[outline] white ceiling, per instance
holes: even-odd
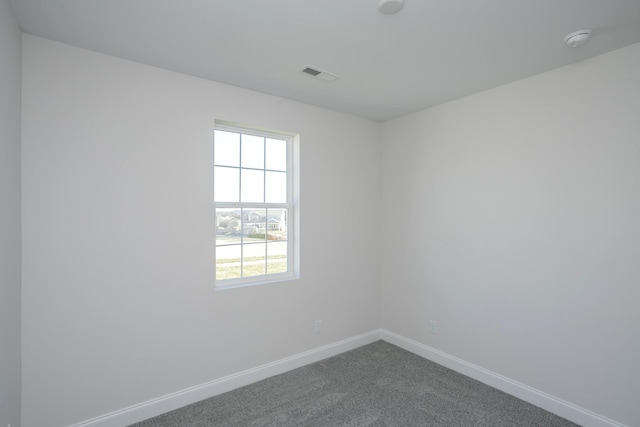
[[[405,0],[405,7],[396,15],[383,15],[377,11],[378,0],[10,0],[21,28],[25,32],[115,56],[381,121],[393,118],[581,60],[640,41],[640,0]],[[564,35],[585,28],[593,29],[593,36],[585,46],[571,49],[564,44]],[[340,76],[338,81],[327,83],[297,72],[307,64]]]

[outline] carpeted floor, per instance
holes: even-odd
[[[185,407],[133,425],[132,427],[233,426],[311,426],[325,427],[334,426],[485,426],[489,427],[510,426],[577,426],[575,424],[518,399],[383,341],[379,341],[342,354]]]

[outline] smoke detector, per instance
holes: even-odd
[[[380,0],[378,4],[378,9],[381,13],[386,14],[393,14],[397,12],[402,8],[404,4],[404,0]]]
[[[566,44],[570,47],[578,47],[586,43],[591,35],[592,31],[587,29],[588,30],[582,30],[574,32],[566,36],[565,39]]]
[[[307,65],[298,70],[298,71],[311,77],[328,82],[333,82],[337,80],[338,76],[322,70]]]

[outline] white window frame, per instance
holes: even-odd
[[[299,250],[300,245],[299,210],[299,135],[285,132],[263,129],[225,121],[215,120],[214,131],[219,130],[255,136],[285,140],[287,147],[287,190],[286,203],[215,202],[215,183],[212,193],[214,197],[214,219],[218,208],[269,209],[287,209],[287,271],[278,273],[227,279],[216,279],[218,273],[214,270],[214,277],[215,289],[230,289],[239,287],[250,286],[283,281],[299,278],[300,263]],[[218,228],[214,225],[214,269],[217,268],[216,260],[217,238]],[[214,153],[213,164],[215,168],[215,131],[214,134]]]

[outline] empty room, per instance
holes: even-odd
[[[577,425],[593,427],[640,426],[640,0],[454,0],[278,0],[0,0],[0,427],[236,426]]]

